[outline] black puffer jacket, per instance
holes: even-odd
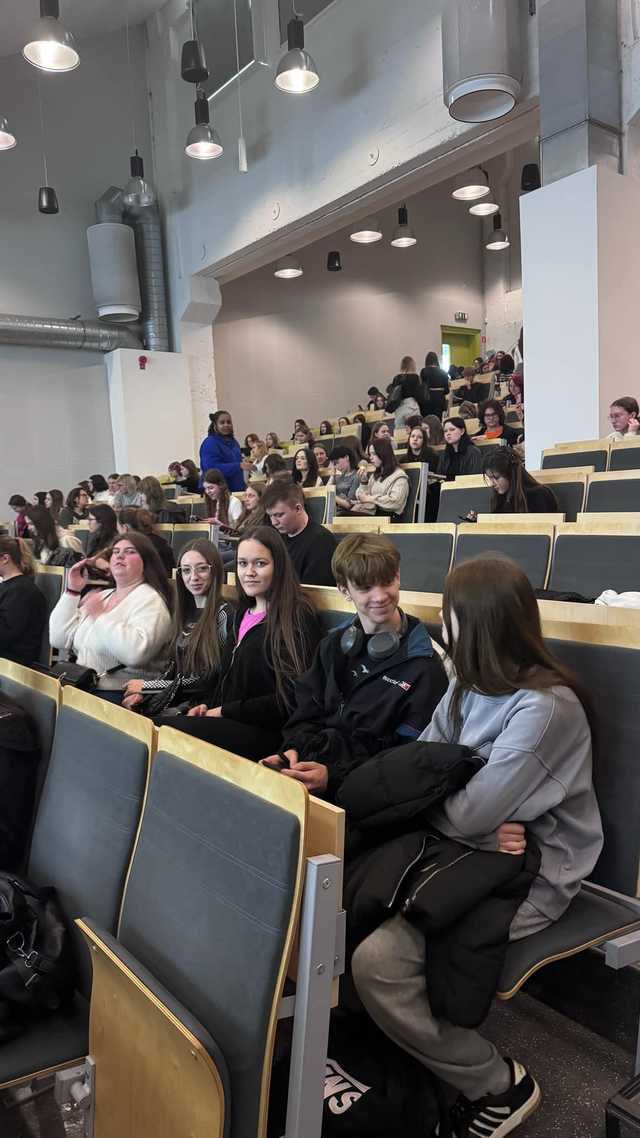
[[[508,942],[510,925],[539,869],[539,851],[529,838],[524,857],[477,850],[439,835],[430,824],[430,810],[465,784],[484,762],[459,745],[415,742],[385,752],[353,771],[343,783],[337,802],[346,810],[350,834],[349,851],[361,851],[347,866],[345,896],[350,954],[383,921],[399,911],[429,939],[425,963],[429,998],[435,1016],[462,1026],[475,1028],[484,1020],[495,994]]]

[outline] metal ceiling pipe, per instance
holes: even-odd
[[[158,204],[154,203],[147,206],[128,206],[124,214],[126,220],[134,229],[142,305],[142,326],[145,345],[149,350],[169,352],[169,336],[161,222]]]
[[[0,343],[18,346],[71,349],[105,353],[121,348],[139,349],[141,345],[140,337],[129,326],[111,327],[98,321],[88,321],[0,314]]]

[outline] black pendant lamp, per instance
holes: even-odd
[[[181,76],[184,81],[194,84],[199,84],[204,82],[210,77],[203,48],[197,37],[195,14],[195,0],[191,0],[191,24],[192,38],[183,44],[181,58]]]
[[[339,251],[330,251],[327,260],[327,270],[330,272],[338,272],[342,271],[341,256]]]

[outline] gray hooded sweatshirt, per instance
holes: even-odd
[[[465,691],[460,704],[462,727],[457,738],[449,718],[449,707],[455,685],[453,681],[435,711],[432,721],[419,738],[423,740],[453,742],[467,746],[487,763],[461,790],[449,797],[431,819],[441,833],[476,848],[497,849],[496,829],[506,821],[521,821],[536,838],[542,855],[539,873],[511,925],[510,939],[517,939],[542,929],[560,917],[596,863],[603,844],[601,820],[592,781],[592,747],[590,729],[581,703],[572,691],[563,685],[544,691],[520,689],[515,694],[496,697]]]

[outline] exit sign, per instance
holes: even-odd
[[[454,317],[455,321],[461,323],[466,323],[468,319],[468,314],[465,312],[455,312]]]

